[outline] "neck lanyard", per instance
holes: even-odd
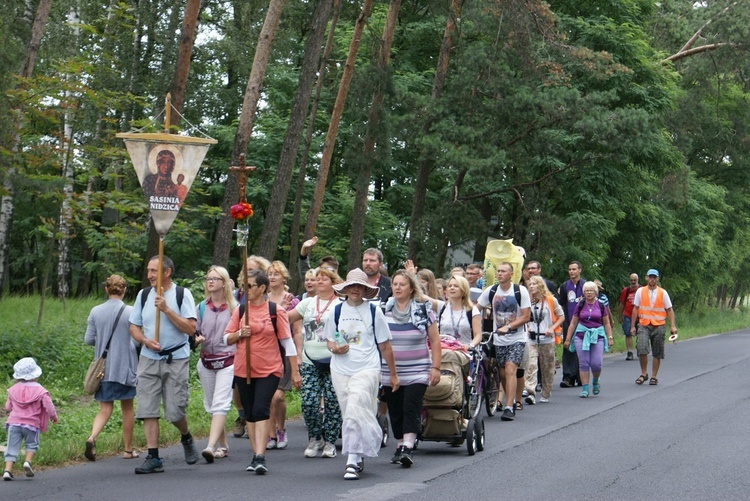
[[[335,298],[336,297],[332,297],[332,298],[328,300],[328,302],[321,312],[319,308],[320,298],[316,298],[316,317],[315,315],[316,324],[320,324],[321,316],[323,315]]]
[[[463,317],[463,310],[461,310],[461,314],[459,316],[458,322],[455,321],[454,312],[451,305],[450,313],[451,323],[454,332],[454,336],[457,340],[459,337],[459,329],[461,321]]]

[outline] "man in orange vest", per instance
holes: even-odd
[[[671,300],[667,292],[662,288],[658,286],[659,278],[659,271],[651,268],[647,273],[647,286],[639,288],[634,297],[632,317],[631,335],[636,334],[637,326],[636,348],[640,363],[641,373],[635,384],[643,384],[649,377],[647,372],[649,351],[652,353],[652,376],[649,381],[650,385],[658,385],[658,373],[661,361],[664,357],[664,349],[666,333],[666,318],[670,320],[671,332],[674,336],[677,332]]]

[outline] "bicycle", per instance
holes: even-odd
[[[484,332],[481,344],[470,351],[472,359],[466,387],[469,406],[469,413],[472,418],[477,418],[483,403],[488,416],[494,416],[498,406],[498,396],[500,385],[500,375],[499,370],[494,360],[494,347],[492,343],[492,334]]]

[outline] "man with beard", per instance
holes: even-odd
[[[381,251],[375,248],[368,248],[363,252],[362,268],[366,275],[368,284],[379,288],[378,298],[382,306],[391,295],[391,280],[380,273],[380,268],[383,263],[383,255]]]

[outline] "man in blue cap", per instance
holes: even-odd
[[[635,383],[640,385],[649,379],[649,385],[657,385],[660,363],[664,356],[664,350],[666,331],[666,318],[670,321],[672,335],[677,335],[677,330],[671,300],[667,292],[659,286],[659,272],[655,269],[649,269],[646,274],[647,286],[639,288],[634,297],[631,328],[631,335],[636,334],[636,348],[640,363],[641,373]],[[650,380],[647,372],[649,351],[652,353],[652,376]]]

